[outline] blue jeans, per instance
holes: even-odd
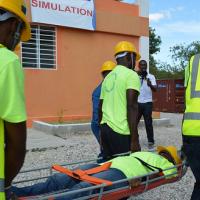
[[[92,121],[91,124],[91,128],[93,133],[99,144],[100,144],[100,129],[99,124],[96,124],[96,123]]]
[[[89,187],[94,185],[89,183],[77,180],[68,176],[64,174],[59,173],[52,176],[48,178],[45,182],[36,184],[34,185],[21,188],[18,188],[13,186],[12,190],[18,197],[39,195],[51,192],[55,192],[59,190],[68,189],[71,191]],[[103,171],[99,173],[94,174],[93,176],[103,179],[114,181],[121,180],[126,178],[124,174],[119,170],[112,168],[108,169],[110,170]],[[58,197],[54,199],[59,200],[73,199],[93,194],[98,193],[99,189],[95,189],[97,190],[89,190],[84,192],[65,195],[62,197]],[[104,191],[122,187],[124,186],[128,186],[128,182],[123,182],[125,183],[121,183],[106,187]],[[84,170],[85,169],[89,169],[98,166],[97,164],[89,164],[79,167],[79,168]]]
[[[191,198],[191,200],[199,200],[200,198],[200,137],[187,137],[183,136],[183,145],[182,149],[185,154],[187,158],[187,161],[192,171],[196,181]]]
[[[92,121],[91,124],[91,128],[94,135],[100,145],[100,152],[98,156],[98,158],[102,157],[103,156],[100,142],[100,129],[99,124],[96,123]]]

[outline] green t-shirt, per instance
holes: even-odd
[[[0,161],[1,162],[0,167],[0,179],[3,178],[4,178],[4,153],[1,153],[2,152],[4,152],[4,129],[3,122],[0,118]],[[1,200],[1,195],[0,198]]]
[[[140,81],[139,77],[136,72],[123,66],[119,65],[115,67],[115,69],[111,72],[110,72],[104,80],[102,84],[101,93],[100,99],[103,99],[102,111],[103,113],[101,124],[106,123],[116,132],[124,135],[128,135],[131,133],[130,132],[127,119],[127,103],[126,92],[128,89],[132,89],[138,91],[139,93],[140,89]]]
[[[21,122],[26,120],[26,115],[24,95],[24,77],[22,68],[18,58],[17,55],[0,44],[0,163],[1,161],[0,168],[0,178],[4,178],[4,126],[3,121],[11,122],[12,123],[16,123]],[[2,192],[0,196],[0,199],[4,199]]]
[[[141,163],[140,161],[133,157],[141,158],[140,159],[149,164],[155,167],[161,168],[162,170],[167,169],[174,166],[173,164],[163,157],[155,153],[151,152],[137,152],[133,153],[128,156],[118,157],[111,160],[112,161],[111,168],[115,168],[123,172],[126,177],[129,178],[135,177],[138,176],[143,176],[153,171],[149,169],[142,164]],[[176,168],[174,168],[169,170],[163,171],[164,175],[170,175],[177,172]]]
[[[4,47],[0,44],[0,121],[5,121],[13,123],[16,123],[21,122],[26,120],[26,111],[25,107],[24,90],[24,77],[23,70],[20,63],[18,56],[16,54]],[[3,128],[1,127],[0,126],[1,133],[0,131],[1,136],[3,134],[2,132]],[[1,126],[3,124],[1,123],[0,123]]]

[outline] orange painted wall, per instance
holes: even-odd
[[[98,11],[100,11],[112,13],[119,13],[124,15],[139,16],[139,10],[137,5],[126,4],[119,2],[118,2],[114,0],[96,0],[95,2],[95,6],[96,6]]]
[[[59,118],[70,120],[75,119],[90,119],[91,115],[91,95],[92,91],[97,85],[101,81],[100,68],[103,62],[107,60],[114,60],[113,54],[114,52],[113,48],[118,41],[125,40],[132,41],[138,48],[139,44],[139,36],[143,35],[148,36],[148,19],[144,18],[138,17],[138,6],[136,6],[125,4],[111,0],[96,0],[97,18],[97,32],[63,27],[57,27],[57,69],[53,70],[35,69],[25,69],[26,80],[25,85],[28,119],[29,125],[31,125],[32,120],[40,120],[49,121],[56,120]],[[123,28],[122,22],[127,19]],[[118,18],[118,24],[114,19]]]

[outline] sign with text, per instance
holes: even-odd
[[[89,0],[91,1],[85,0],[31,0],[31,4],[32,22],[43,23],[47,24],[63,26],[67,27],[71,27],[90,30],[95,30],[96,28],[96,17],[95,13],[94,0]]]

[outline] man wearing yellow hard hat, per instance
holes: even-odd
[[[26,7],[23,0],[0,0],[0,70],[0,138],[0,200],[11,199],[12,194],[9,189],[14,178],[17,174],[23,164],[26,150],[26,116],[24,92],[24,77],[22,68],[18,56],[12,52],[20,41],[25,41],[29,39],[31,35],[30,30],[30,26],[26,18]]]
[[[104,79],[102,86],[100,101],[100,106],[99,113],[101,124],[101,139],[103,151],[103,156],[107,158],[111,157],[116,154],[128,152],[130,151],[134,152],[140,150],[139,140],[137,128],[137,122],[138,106],[137,101],[140,89],[140,81],[138,75],[134,70],[135,66],[135,62],[141,58],[135,47],[132,43],[125,41],[120,41],[115,47],[115,56],[117,63],[117,65],[113,71]]]
[[[102,82],[94,89],[94,91],[92,93],[92,103],[93,107],[92,114],[91,128],[93,133],[99,144],[100,144],[100,135],[99,118],[98,114],[99,106],[99,102],[101,90]],[[101,67],[101,72],[103,79],[115,68],[116,65],[117,64],[112,61],[105,61]],[[101,153],[100,152],[99,157],[101,157]]]

